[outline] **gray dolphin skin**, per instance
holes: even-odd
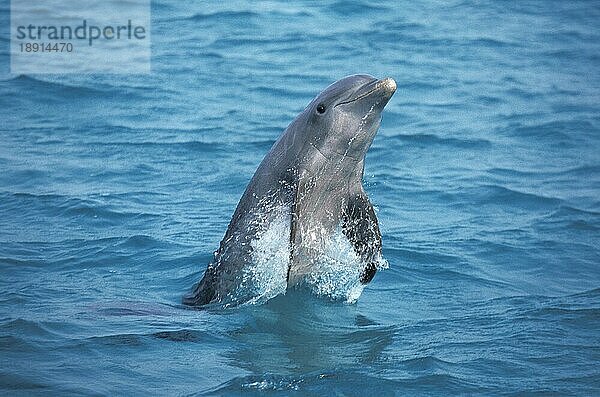
[[[335,82],[318,95],[286,129],[260,164],[239,202],[225,235],[200,281],[183,299],[183,304],[195,306],[210,304],[233,306],[284,293],[287,289],[316,282],[324,258],[337,231],[351,245],[360,267],[357,272],[351,274],[357,285],[366,285],[374,276],[381,258],[381,237],[375,212],[362,185],[365,156],[380,125],[382,111],[396,90],[396,83],[392,78],[378,79],[368,75],[352,75]]]

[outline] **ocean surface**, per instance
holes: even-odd
[[[152,73],[144,75],[15,75],[9,73],[8,3],[1,3],[0,73],[0,387],[1,395],[306,395],[310,396],[471,395],[600,395],[600,1],[424,1],[180,2],[172,0],[152,2]],[[295,292],[258,305],[220,311],[194,311],[180,305],[181,298],[201,276],[224,233],[237,202],[260,161],[286,126],[322,89],[339,78],[356,72],[395,78],[399,88],[384,112],[382,126],[367,156],[363,183],[378,212],[389,269],[378,272],[355,305]]]

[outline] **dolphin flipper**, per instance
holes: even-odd
[[[374,209],[368,198],[364,192],[360,192],[349,199],[348,205],[343,217],[342,232],[348,239],[353,246],[355,251],[366,265],[361,275],[360,282],[366,284],[370,282],[374,276],[377,269],[377,265],[381,254],[381,235]]]

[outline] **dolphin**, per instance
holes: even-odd
[[[372,280],[378,268],[386,265],[381,255],[381,236],[376,215],[362,184],[365,156],[380,125],[382,111],[396,90],[396,82],[391,78],[377,79],[369,75],[360,74],[346,77],[328,86],[295,118],[274,144],[259,166],[241,198],[219,247],[201,279],[183,299],[184,304],[194,306],[213,304],[228,306],[264,301],[297,287],[308,286],[318,294],[328,294],[335,298],[340,288],[344,298],[350,301],[357,299],[364,286]]]

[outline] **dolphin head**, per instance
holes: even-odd
[[[362,161],[380,125],[382,111],[396,90],[396,82],[391,78],[385,78],[380,80],[368,75],[352,75],[335,82],[318,95],[307,107],[303,113],[303,118],[306,124],[308,134],[306,138],[322,155],[328,159],[355,161]]]

